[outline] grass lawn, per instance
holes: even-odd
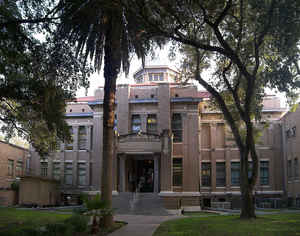
[[[0,235],[3,235],[4,232],[17,230],[24,227],[37,227],[51,223],[61,222],[71,216],[71,214],[61,214],[53,212],[40,211],[34,210],[20,210],[13,208],[0,208]]]
[[[196,216],[194,217],[199,216],[203,217],[206,216],[214,216],[219,215],[219,214],[211,212],[185,212],[184,215],[187,216]]]
[[[238,216],[221,216],[199,217],[189,217],[165,222],[161,224],[154,234],[154,236],[295,236],[300,235],[300,214],[279,214],[275,215],[268,215],[260,216],[254,220],[240,220]]]
[[[282,210],[278,209],[256,209],[256,211],[265,212],[279,212]]]
[[[53,212],[40,211],[34,210],[21,210],[14,208],[0,208],[0,227],[4,227],[10,224],[23,224],[27,222],[30,222],[34,224],[40,225],[44,224],[57,222],[62,221],[70,217],[72,215],[70,214],[61,214]]]

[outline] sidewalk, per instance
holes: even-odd
[[[136,215],[117,215],[113,218],[117,221],[123,221],[128,223],[127,225],[116,231],[108,235],[111,236],[151,236],[161,223],[168,220],[174,219],[183,218],[183,216],[156,216]]]

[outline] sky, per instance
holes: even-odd
[[[168,55],[169,53],[169,47],[168,45],[163,48],[156,50],[154,59],[150,57],[150,56],[146,58],[145,63],[147,65],[155,66],[156,65],[167,65],[173,68],[179,68],[181,56],[179,53],[175,60],[170,60]],[[133,57],[131,61],[130,69],[128,77],[126,78],[124,73],[120,73],[119,77],[116,84],[130,84],[134,83],[133,74],[142,67],[142,62],[135,57]],[[100,86],[104,86],[103,69],[98,73],[93,73],[89,79],[90,83],[90,87],[89,87],[87,92],[87,96],[93,96],[96,89]],[[280,97],[281,101],[281,106],[286,108],[286,99],[283,94],[273,91],[269,89],[266,89],[266,93],[275,95]],[[83,88],[77,91],[76,96],[79,97],[84,97],[87,91]],[[205,90],[202,86],[196,83],[199,90]],[[208,72],[205,76],[209,76]]]

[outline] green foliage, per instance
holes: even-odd
[[[15,191],[18,191],[19,189],[19,182],[18,182],[14,181],[16,182],[11,183],[11,189]]]
[[[300,86],[300,73],[299,64],[300,52],[299,48],[300,36],[300,1],[288,0],[218,0],[204,1],[174,0],[166,1],[128,0],[124,2],[128,10],[136,11],[136,16],[144,25],[146,32],[156,33],[174,41],[185,55],[182,64],[182,70],[185,74],[185,80],[195,79],[208,91],[230,127],[235,140],[240,152],[241,163],[241,190],[243,196],[247,191],[252,192],[257,180],[258,172],[258,158],[255,147],[255,136],[260,137],[260,133],[255,131],[253,121],[261,119],[261,103],[266,87],[283,92],[294,99]],[[255,216],[254,207],[250,199],[245,196],[241,216],[250,218]],[[247,160],[250,154],[253,162],[253,174],[251,178],[247,178],[248,162]],[[201,73],[209,67],[211,72],[208,76]],[[244,206],[249,206],[249,210]]]
[[[84,200],[86,207],[89,211],[94,210],[103,209],[108,205],[104,202],[106,201],[101,200],[101,198],[100,194],[98,194],[96,195],[90,199],[87,199],[87,198]]]
[[[75,208],[71,211],[75,214],[82,214],[86,212],[87,212],[88,209],[84,206],[77,208]]]
[[[299,105],[299,103],[295,103],[297,104],[292,105],[290,109],[290,112],[295,112],[297,109]]]
[[[69,224],[61,223],[51,223],[53,224],[48,224],[46,225],[46,229],[44,233],[44,235],[51,236],[62,235],[60,236],[66,235],[64,236],[72,235],[71,226]]]
[[[136,54],[144,63],[144,58],[147,53],[152,51],[154,42],[160,45],[165,42],[162,37],[151,37],[144,35],[144,31],[143,26],[135,16],[135,14],[125,9],[121,1],[116,1],[104,0],[102,1],[88,1],[84,2],[80,1],[68,1],[58,6],[58,13],[61,18],[61,23],[58,28],[57,33],[60,38],[66,39],[72,43],[76,42],[76,54],[84,59],[86,62],[87,58],[94,62],[94,68],[100,71],[103,57],[105,52],[105,47],[112,42],[115,46],[119,46],[121,51],[116,53],[120,53],[120,64],[118,70],[119,71],[123,70],[127,76],[129,69],[131,55]],[[115,28],[119,29],[118,35],[110,35],[112,26]]]
[[[2,124],[1,131],[6,134],[6,140],[8,140],[13,136],[17,135],[30,141],[41,156],[45,156],[55,144],[57,138],[61,140],[69,140],[70,138],[64,116],[66,101],[73,100],[76,90],[80,87],[87,87],[89,83],[87,79],[92,69],[84,64],[82,59],[75,57],[74,46],[64,40],[56,41],[54,37],[46,36],[47,42],[43,42],[33,37],[40,32],[47,33],[54,29],[54,24],[58,20],[53,15],[54,14],[55,1],[31,0],[11,1],[5,0],[0,3],[0,112],[0,120]]]
[[[86,216],[81,215],[77,214],[73,214],[71,217],[64,221],[68,228],[71,228],[73,232],[83,232],[87,231],[88,221],[88,217]]]

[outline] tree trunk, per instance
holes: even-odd
[[[245,219],[247,219],[256,218],[255,211],[255,203],[253,193],[253,188],[249,184],[247,188],[247,186],[245,186],[241,192],[242,194],[242,206],[241,211],[240,218]]]
[[[117,77],[119,73],[121,65],[120,42],[120,33],[121,31],[118,26],[118,22],[112,16],[109,20],[111,25],[107,29],[104,51],[105,54],[104,59],[104,76],[105,80],[104,91],[103,116],[103,153],[102,176],[101,196],[103,201],[105,201],[107,207],[112,209],[112,188],[113,166],[114,132],[113,128],[114,126],[115,102],[116,84]],[[105,215],[103,218],[103,227],[111,227],[113,224],[113,215]]]
[[[256,218],[255,212],[255,208],[253,192],[254,185],[251,182],[248,176],[248,172],[249,164],[248,159],[249,151],[247,150],[241,151],[240,149],[241,157],[241,163],[241,168],[240,172],[241,180],[240,186],[242,201],[242,206],[241,211],[240,218],[245,219]]]

